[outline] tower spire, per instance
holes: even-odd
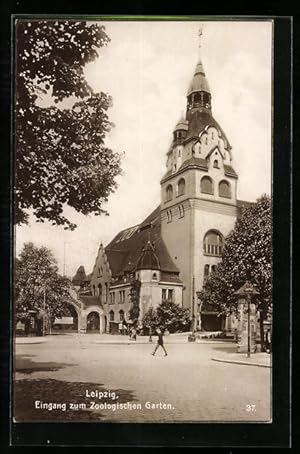
[[[199,49],[198,62],[195,70],[194,75],[188,90],[187,97],[187,113],[191,110],[211,111],[211,95],[210,90],[202,62],[201,53],[203,34],[203,24],[201,24],[198,30],[199,46],[198,44]]]

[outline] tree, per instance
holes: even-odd
[[[85,215],[91,213],[98,215],[108,213],[101,207],[116,188],[115,178],[121,171],[119,154],[104,146],[105,135],[113,125],[108,119],[107,111],[112,101],[110,96],[103,92],[95,93],[85,80],[84,67],[98,57],[97,49],[108,44],[109,39],[103,26],[87,23],[83,21],[38,21],[18,20],[16,28],[16,153],[15,168],[15,223],[20,224],[28,222],[28,210],[31,209],[38,222],[50,221],[54,225],[62,225],[66,229],[73,229],[77,226],[66,218],[63,212],[66,205]],[[60,107],[53,105],[67,100],[73,105],[67,108],[64,104]],[[51,104],[45,107],[43,97],[51,98]]]
[[[154,332],[155,330],[159,325],[159,319],[156,310],[151,307],[150,307],[148,311],[144,314],[142,321],[143,328],[144,327],[145,327],[149,329],[149,332]]]
[[[249,207],[243,209],[241,216],[236,222],[233,230],[226,239],[221,262],[207,280],[201,293],[200,298],[203,304],[203,307],[212,306],[220,313],[236,313],[237,309],[237,301],[234,292],[240,288],[247,280],[251,282],[259,293],[255,299],[260,316],[260,327],[262,343],[264,338],[263,333],[263,322],[272,309],[272,209],[270,197],[263,195],[256,203]]]
[[[56,261],[51,251],[45,247],[37,247],[32,243],[26,243],[23,248],[16,262],[15,271],[15,306],[16,320],[24,320],[30,316],[29,311],[34,309],[41,316],[50,316],[52,323],[55,317],[59,317],[63,315],[66,304],[74,302],[70,293],[71,283],[66,277],[59,275]]]
[[[130,297],[132,305],[131,306],[129,310],[129,317],[135,326],[138,322],[140,311],[139,301],[140,299],[140,291],[141,283],[138,279],[133,279],[131,283],[130,293]]]
[[[189,310],[185,308],[181,307],[177,304],[172,302],[164,301],[157,307],[156,311],[158,319],[158,325],[163,327],[171,333],[178,331],[188,331],[190,325],[190,321]]]

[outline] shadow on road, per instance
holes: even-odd
[[[98,390],[99,393],[108,391],[102,384],[77,382],[69,382],[53,379],[24,379],[15,381],[14,386],[14,420],[18,422],[43,421],[96,421],[108,419],[108,415],[104,416],[99,410],[92,410],[90,403],[92,400],[98,404],[112,404],[129,402],[137,400],[132,391],[121,389],[110,390],[110,396],[114,392],[118,399],[114,400],[110,397],[104,397],[100,400],[97,398],[86,397],[86,390],[93,391]],[[61,408],[49,410],[44,408],[40,409],[35,407],[36,400],[46,404],[48,403],[55,404],[65,405],[65,411]],[[76,404],[81,404],[76,408]]]
[[[219,345],[213,346],[213,350],[218,351],[224,353],[236,353],[237,351],[237,349],[236,344],[232,344],[227,346],[222,345],[224,346]]]
[[[31,355],[17,355],[15,362],[15,372],[26,374],[31,374],[35,372],[44,371],[56,371],[64,367],[73,366],[77,364],[66,363],[46,362],[36,362],[28,358],[34,357]]]

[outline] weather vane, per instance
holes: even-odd
[[[201,27],[200,25],[198,32],[199,40],[199,48],[201,48],[201,40],[203,33],[203,26],[201,23]]]

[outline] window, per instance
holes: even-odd
[[[183,205],[179,205],[178,209],[179,211],[179,218],[180,218],[184,217],[184,213],[185,213],[184,207]]]
[[[98,293],[100,300],[101,303],[102,301],[102,285],[100,284],[98,284]]]
[[[157,273],[153,273],[152,278],[152,280],[157,280]]]
[[[212,265],[211,268],[211,273],[214,273],[216,269],[216,265]]]
[[[114,311],[111,310],[109,313],[109,319],[110,321],[114,321]]]
[[[121,290],[123,291],[119,291],[119,303],[121,304],[125,302],[125,291]]]
[[[119,312],[119,321],[122,322],[124,321],[124,312],[125,311],[121,310]]]
[[[185,192],[185,182],[184,178],[181,178],[178,183],[178,196],[180,196],[184,194]]]
[[[219,165],[218,160],[214,160],[213,167],[214,168],[215,168],[219,169]]]
[[[108,301],[108,285],[109,284],[105,283],[105,298],[104,302],[107,303]]]
[[[172,289],[168,289],[168,301],[173,302],[174,298],[174,290]]]
[[[204,238],[204,254],[209,255],[218,256],[219,258],[222,254],[223,246],[223,239],[221,235],[218,232],[214,231],[210,231],[208,232],[207,232]]]
[[[231,194],[230,185],[227,181],[223,180],[219,183],[219,196],[222,197],[231,198]]]
[[[174,289],[162,289],[162,301],[173,302],[174,300]]]
[[[202,193],[211,194],[213,194],[213,182],[211,178],[206,176],[205,176],[201,179],[200,188]]]
[[[96,293],[96,288],[94,284],[93,286],[93,294],[95,297]]]
[[[167,223],[173,222],[172,221],[172,212],[173,211],[169,210],[167,212]]]
[[[181,150],[179,148],[178,153],[178,157],[181,157]]]
[[[173,189],[172,185],[168,185],[166,189],[166,202],[171,201],[173,197]]]

